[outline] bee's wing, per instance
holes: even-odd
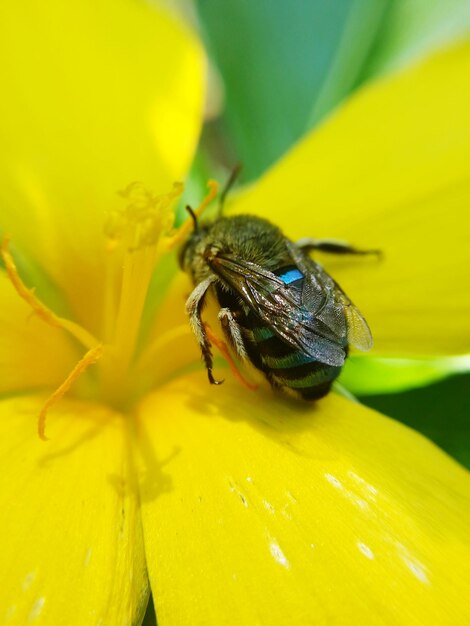
[[[339,340],[339,334],[304,304],[301,291],[291,288],[273,273],[256,264],[234,256],[219,255],[211,261],[211,269],[235,291],[256,314],[284,341],[319,361],[334,366],[340,366],[344,363],[345,355],[344,348],[345,342]]]
[[[352,345],[359,350],[363,351],[367,351],[371,349],[373,345],[372,335],[369,327],[365,319],[357,308],[349,299],[337,284],[336,286],[336,297],[343,303],[348,329],[347,331],[348,343]]]
[[[373,344],[371,332],[365,319],[341,288],[322,267],[301,250],[293,250],[293,243],[289,247],[295,261],[305,276],[304,287],[302,295],[302,301],[305,307],[312,311],[322,322],[336,334],[338,338],[362,351],[369,351]]]

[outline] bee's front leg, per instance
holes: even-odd
[[[212,283],[216,280],[215,277],[209,277],[197,285],[190,295],[186,303],[186,310],[189,317],[190,325],[197,339],[200,346],[204,362],[207,370],[209,381],[212,384],[221,384],[224,380],[218,380],[214,378],[212,373],[213,363],[211,348],[211,344],[207,335],[206,329],[201,317],[202,309],[204,305],[205,297],[208,289]]]
[[[347,242],[331,239],[323,239],[303,238],[294,243],[297,247],[308,253],[314,250],[316,250],[327,253],[336,254],[343,254],[366,255],[370,254],[381,255],[381,251],[376,249],[365,250],[356,248]]]

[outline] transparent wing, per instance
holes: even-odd
[[[345,362],[346,326],[343,313],[344,338],[339,336],[336,328],[317,315],[304,301],[302,290],[295,289],[284,283],[278,276],[258,265],[235,256],[220,255],[211,260],[211,269],[241,297],[248,306],[280,337],[287,343],[319,361],[334,366],[340,366]],[[324,294],[319,296],[318,300],[324,300]]]
[[[344,309],[346,317],[348,330],[347,333],[348,339],[348,343],[352,345],[359,350],[363,351],[367,351],[371,349],[373,345],[373,338],[369,327],[366,321],[360,312],[339,287],[337,285],[337,290],[339,293],[344,305]]]
[[[304,287],[302,298],[304,306],[308,309],[329,328],[335,333],[338,339],[362,351],[369,351],[373,344],[371,332],[366,321],[358,309],[351,301],[334,279],[317,263],[304,252],[289,242],[288,247],[291,252],[294,261],[305,276]]]

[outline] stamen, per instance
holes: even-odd
[[[242,375],[234,361],[225,342],[224,342],[216,336],[207,324],[205,324],[206,333],[211,343],[217,347],[227,362],[233,375],[241,384],[250,390],[254,391],[258,389],[258,385],[249,381]]]
[[[95,337],[78,324],[69,320],[59,317],[38,299],[34,293],[34,289],[28,289],[20,277],[15,263],[9,249],[10,236],[5,236],[2,243],[1,254],[9,278],[19,296],[30,306],[35,314],[50,326],[63,329],[68,332],[87,348],[91,349],[99,343]]]
[[[182,224],[172,236],[168,237],[164,245],[168,251],[178,246],[189,234],[193,226],[193,221],[189,219]],[[199,206],[194,210],[194,214],[199,217],[210,203],[218,195],[218,183],[213,180],[209,180],[207,184],[209,191]]]
[[[44,441],[48,440],[45,434],[45,428],[47,413],[51,406],[58,402],[67,392],[75,381],[85,372],[88,367],[96,363],[102,357],[104,348],[101,344],[89,350],[77,364],[61,385],[52,393],[43,406],[39,414],[38,421],[38,436]]]
[[[149,287],[157,260],[163,251],[161,243],[172,229],[174,221],[173,201],[184,191],[183,183],[174,183],[172,188],[167,194],[155,195],[139,182],[133,182],[119,193],[126,201],[126,205],[121,209],[111,212],[105,228],[105,234],[108,239],[108,252],[117,251],[107,268],[111,279],[113,267],[117,277],[120,273],[119,295],[115,299],[113,287],[118,282],[113,280],[106,297],[107,306],[103,336],[113,347],[114,360],[103,365],[103,389],[106,397],[116,405],[122,403],[128,384],[128,375],[134,356],[144,308]]]

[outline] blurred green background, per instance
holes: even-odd
[[[314,0],[223,0],[198,0],[177,5],[196,24],[210,57],[210,71],[208,113],[195,166],[192,173],[190,194],[201,196],[207,179],[213,177],[223,180],[236,162],[242,163],[241,183],[248,183],[258,177],[308,131],[318,124],[347,97],[362,85],[417,61],[437,48],[468,35],[470,31],[470,2],[466,0]],[[429,359],[425,360],[374,359],[350,358],[340,380],[344,386],[366,404],[420,431],[465,465],[470,468],[469,408],[470,358]]]
[[[366,81],[396,70],[438,47],[467,34],[470,28],[470,3],[466,0],[330,0],[223,0],[196,0],[196,19],[216,72],[211,91],[214,120],[205,129],[204,145],[219,161],[224,158],[229,166],[235,157],[243,163],[243,177],[246,182],[257,177],[308,130],[317,124],[348,95]]]

